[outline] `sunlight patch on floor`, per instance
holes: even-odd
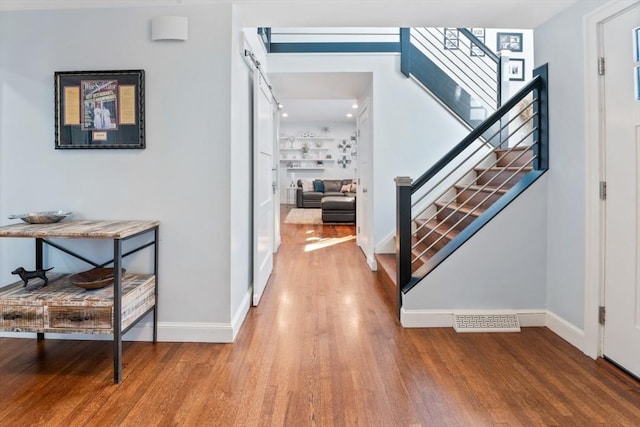
[[[316,242],[305,245],[304,252],[309,252],[330,247],[333,246],[350,241],[357,239],[355,235],[348,236],[337,238],[330,238],[322,239]],[[307,239],[308,241],[311,239]]]

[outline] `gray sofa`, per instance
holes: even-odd
[[[345,185],[350,185],[353,181],[352,179],[338,180],[314,180],[314,183],[323,183],[318,187],[316,186],[313,191],[303,191],[303,187],[302,180],[298,180],[296,194],[296,207],[301,208],[322,208],[321,202],[322,198],[330,196],[335,197],[343,197],[347,196],[351,197],[355,197],[355,192],[341,192],[342,187]],[[315,191],[317,189],[325,190],[323,191]]]

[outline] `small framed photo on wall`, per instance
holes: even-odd
[[[470,56],[475,57],[480,57],[485,56],[485,53],[476,43],[472,42],[470,44]],[[471,32],[480,42],[485,43],[485,28],[471,28]]]
[[[120,70],[118,71],[74,71],[54,73],[55,107],[55,149],[145,149],[144,70]]]
[[[459,47],[459,36],[457,28],[444,28],[444,50],[457,50]]]
[[[497,51],[508,50],[512,52],[523,52],[523,33],[505,33],[497,32]]]
[[[524,75],[525,59],[520,59],[515,58],[509,60],[508,69],[508,75],[510,81],[524,81]]]

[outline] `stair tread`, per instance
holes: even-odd
[[[507,193],[508,189],[500,188],[499,190],[497,187],[489,185],[484,186],[478,185],[455,185],[456,189],[460,191],[465,191],[463,190],[472,191],[476,191],[481,190],[479,191],[493,192],[495,191],[496,193],[503,194]]]
[[[412,237],[412,251],[415,256],[417,256],[422,252],[428,247],[427,243],[424,242],[417,243],[417,237],[413,236]],[[428,250],[426,254],[422,256],[423,260],[423,261],[434,255],[438,250],[432,248]],[[413,247],[416,243],[418,244],[416,245],[418,246]]]
[[[483,168],[479,167],[473,168],[477,171],[486,171],[484,170],[493,171],[522,171],[520,172],[528,171],[532,170],[532,166],[524,166],[526,167],[518,166],[511,166],[507,167],[499,166],[495,166],[497,167]]]
[[[454,238],[458,235],[459,231],[455,228],[449,231],[450,226],[445,223],[440,222],[436,220],[432,220],[428,221],[424,219],[416,219],[415,222],[420,226],[426,222],[426,227],[431,229],[435,229],[436,232],[441,235],[445,235],[446,233],[446,237],[450,240]]]
[[[500,153],[510,152],[517,151],[525,151],[532,150],[534,146],[519,146],[521,147],[505,148],[496,148],[493,152]]]
[[[439,208],[447,205],[447,209],[448,208],[459,211],[466,214],[469,213],[474,216],[479,216],[486,210],[482,207],[468,206],[468,204],[461,205],[461,204],[455,202],[447,204],[447,203],[436,202],[435,205],[439,207]],[[473,210],[473,212],[469,212]]]

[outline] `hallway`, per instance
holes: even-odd
[[[393,305],[356,246],[353,225],[282,225],[282,242],[272,277],[259,307],[251,309],[235,344],[175,343],[126,343],[124,347],[124,379],[120,385],[112,384],[111,342],[48,340],[38,345],[35,340],[0,338],[0,426],[35,425],[100,425],[273,426],[346,425],[379,426],[590,425],[627,426],[640,424],[640,385],[622,381],[545,328],[526,328],[519,334],[457,334],[451,329],[402,329],[395,317]]]

